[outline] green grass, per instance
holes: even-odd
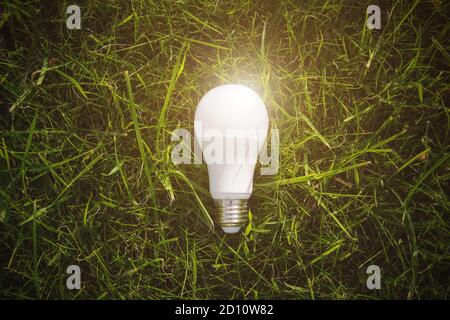
[[[377,1],[382,11],[382,30],[370,30],[365,27],[365,10],[373,1],[250,1],[76,1],[82,9],[82,30],[66,30],[65,9],[71,2],[10,0],[1,4],[0,39],[0,297],[31,299],[87,298],[92,299],[218,299],[258,298],[293,299],[448,299],[450,294],[449,109],[449,3],[445,1]],[[173,165],[170,156],[174,144],[169,135],[175,128],[193,129],[194,110],[201,96],[214,86],[234,82],[247,85],[263,96],[269,111],[271,128],[280,129],[280,170],[276,176],[261,176],[257,167],[251,205],[251,221],[239,235],[225,236],[217,226],[212,230],[210,220],[214,212],[205,165]],[[382,290],[371,291],[366,288],[366,268],[375,263],[382,269]],[[66,268],[73,263],[81,267],[82,289],[71,291],[66,288]]]

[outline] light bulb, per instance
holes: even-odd
[[[253,189],[253,177],[258,154],[266,139],[268,128],[268,115],[266,107],[262,99],[251,89],[241,85],[233,84],[228,84],[213,88],[203,96],[198,105],[195,116],[194,129],[196,138],[208,167],[210,193],[216,204],[216,219],[225,233],[237,233],[247,221],[248,215],[247,201],[250,197]]]

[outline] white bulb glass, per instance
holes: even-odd
[[[198,105],[195,116],[194,128],[196,139],[203,153],[203,157],[208,167],[210,193],[217,206],[217,219],[225,233],[237,233],[246,222],[248,214],[247,201],[250,197],[253,189],[253,177],[258,154],[265,141],[268,130],[268,115],[266,107],[263,101],[256,92],[245,86],[234,84],[228,84],[213,88],[203,96]]]

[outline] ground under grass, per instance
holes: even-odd
[[[0,41],[0,297],[17,298],[161,299],[172,298],[217,299],[257,298],[296,299],[448,298],[450,293],[449,144],[449,3],[445,1],[164,1],[34,1],[10,0],[1,3]],[[169,156],[174,145],[169,134],[178,127],[193,131],[194,110],[201,96],[214,86],[226,83],[240,83],[255,89],[264,99],[269,110],[270,127],[280,130],[280,169],[276,176],[261,176],[257,167],[253,196],[250,201],[252,221],[239,235],[224,235],[217,226],[212,229],[208,219],[214,212],[205,165],[173,165]],[[366,7],[378,3],[382,12],[382,30],[370,30],[365,27]],[[72,3],[81,7],[82,30],[67,30],[65,9]],[[81,290],[66,289],[66,268],[73,264],[81,266]],[[381,291],[366,288],[366,267],[375,264],[381,268]]]

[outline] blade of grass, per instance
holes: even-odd
[[[147,156],[145,152],[140,129],[139,123],[137,117],[136,107],[135,107],[129,75],[128,71],[125,71],[124,74],[126,81],[127,88],[129,101],[130,112],[132,117],[133,124],[137,142],[141,157],[142,164],[144,168],[144,170],[147,180],[148,186],[150,190],[151,197],[154,207],[157,207],[155,196],[155,192],[154,185],[152,179],[149,165],[147,160]]]

